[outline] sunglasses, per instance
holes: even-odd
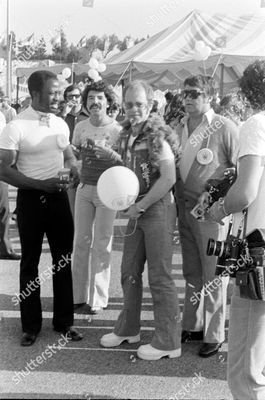
[[[67,98],[71,100],[72,99],[76,98],[80,98],[81,95],[79,94],[70,94],[72,95],[68,95]]]
[[[199,91],[195,89],[188,90],[186,89],[182,91],[182,94],[185,100],[188,96],[191,97],[193,99],[197,99],[200,95],[205,94],[204,91]]]
[[[139,109],[143,109],[147,107],[148,104],[147,103],[135,102],[137,103],[128,102],[126,103],[124,103],[124,108],[127,110],[131,109],[135,106]]]

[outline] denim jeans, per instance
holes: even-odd
[[[75,208],[75,230],[73,260],[73,280],[74,302],[76,304],[86,302],[92,307],[106,307],[108,303],[110,278],[110,264],[112,245],[114,218],[115,220],[116,211],[111,210],[105,206],[98,197],[96,186],[84,184],[80,183],[77,189]],[[90,249],[91,251],[91,260],[90,257]]]
[[[126,234],[130,236],[125,236],[123,257],[121,267],[121,280],[124,297],[124,302],[123,309],[115,325],[114,333],[120,336],[133,336],[138,334],[140,330],[140,318],[143,288],[142,285],[142,275],[145,263],[147,259],[149,285],[153,301],[153,305],[155,326],[155,332],[151,344],[155,348],[161,350],[174,350],[180,348],[180,318],[177,291],[172,275],[172,233],[169,227],[170,196],[168,193],[164,198],[160,200],[147,209],[146,211],[137,221],[130,219],[127,227]],[[131,235],[135,227],[137,223],[135,232]]]
[[[228,347],[228,383],[233,396],[235,400],[265,400],[265,301],[244,299],[239,296],[239,288],[235,285],[230,309]]]

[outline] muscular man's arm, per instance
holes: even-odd
[[[245,208],[249,206],[256,198],[258,193],[260,182],[264,169],[264,165],[262,165],[262,157],[255,155],[244,155],[239,161],[238,175],[237,179],[229,191],[225,198],[224,207],[223,209],[218,202],[215,202],[210,209],[209,213],[212,219],[220,223],[225,216],[224,210],[228,214],[232,213],[236,213],[241,211]]]
[[[17,150],[12,150],[0,149],[0,180],[12,185],[21,189],[29,189],[42,190],[48,192],[55,192],[63,188],[62,183],[59,178],[54,178],[43,180],[34,179],[26,176],[17,170],[11,167],[11,166],[15,164],[17,157]]]

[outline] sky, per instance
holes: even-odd
[[[185,16],[195,8],[209,14],[217,12],[233,15],[252,13],[265,15],[265,8],[260,8],[261,0],[94,0],[94,7],[82,7],[83,0],[9,0],[10,8],[10,29],[15,32],[17,40],[23,40],[34,32],[36,41],[43,35],[47,43],[61,25],[64,30],[69,44],[76,44],[85,34],[88,38],[93,35],[101,36],[115,33],[121,39],[130,34],[133,38],[140,38],[150,36],[173,24]],[[6,5],[8,0],[0,0],[0,35],[4,33],[6,29],[7,9]]]

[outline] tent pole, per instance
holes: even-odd
[[[220,98],[222,99],[224,91],[224,63],[221,63],[220,65],[221,69],[220,78]]]
[[[124,75],[130,66],[130,62],[126,67],[122,74],[119,78],[117,82],[114,87],[114,88],[118,86],[119,83],[122,79]]]
[[[132,61],[130,61],[129,70],[129,79],[130,83],[132,79],[132,69],[133,65]]]
[[[20,79],[18,76],[17,78],[16,81],[17,79],[16,86],[16,103],[18,103],[19,97],[19,83]]]

